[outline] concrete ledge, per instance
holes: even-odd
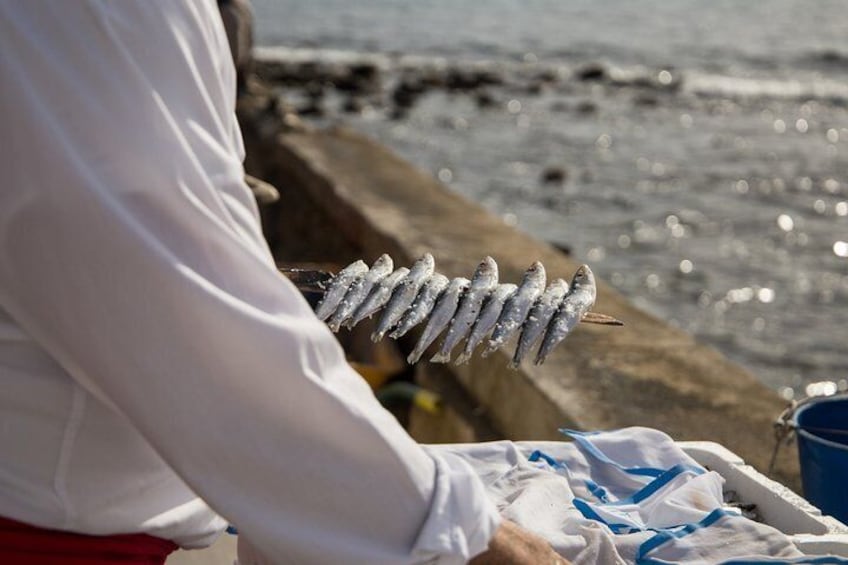
[[[508,370],[505,352],[483,359],[477,354],[469,365],[448,369],[485,411],[495,428],[510,439],[540,440],[558,438],[557,428],[601,429],[635,425],[657,427],[679,440],[709,440],[721,443],[760,469],[766,469],[774,443],[771,423],[784,407],[784,402],[749,373],[710,348],[695,342],[691,336],[640,310],[601,281],[596,309],[625,321],[626,328],[580,325],[541,368],[527,364],[519,371]],[[309,255],[309,260],[346,263],[358,258],[372,260],[385,251],[406,265],[428,250],[437,259],[437,269],[448,276],[467,275],[485,254],[497,260],[502,281],[518,282],[531,261],[542,260],[550,277],[570,278],[579,264],[549,245],[507,225],[480,206],[456,194],[373,141],[346,130],[281,132],[268,125],[269,115],[243,110],[242,116],[251,172],[274,183],[284,194],[279,207],[266,220],[266,231],[282,236],[275,251],[284,257],[289,253]],[[782,450],[775,478],[797,489],[799,472],[794,450]]]

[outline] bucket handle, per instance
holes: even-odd
[[[789,445],[795,437],[798,429],[814,433],[826,433],[838,435],[848,435],[848,430],[838,430],[825,428],[811,427],[799,427],[794,420],[794,416],[798,409],[815,400],[819,400],[823,398],[838,398],[843,397],[848,398],[848,392],[840,392],[840,393],[821,395],[811,395],[797,401],[791,401],[787,407],[776,419],[773,424],[775,436],[775,446],[772,452],[767,472],[767,476],[771,477],[776,463],[777,456],[782,445]]]

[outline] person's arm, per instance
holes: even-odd
[[[500,521],[479,480],[459,458],[426,453],[378,403],[365,383],[347,364],[339,344],[292,285],[280,278],[262,238],[257,214],[244,182],[234,116],[232,67],[215,5],[165,1],[155,2],[0,3],[0,107],[6,139],[0,157],[4,184],[0,193],[0,304],[87,390],[125,416],[193,490],[246,533],[263,554],[293,562],[394,564],[432,559],[459,563],[484,550]]]

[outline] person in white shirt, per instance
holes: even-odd
[[[0,208],[0,518],[37,528],[92,535],[145,534],[191,548],[209,545],[231,521],[269,563],[462,563],[479,554],[475,562],[556,563],[557,556],[544,541],[500,519],[476,475],[463,461],[419,446],[379,404],[364,381],[350,368],[337,341],[293,286],[278,274],[262,234],[254,199],[244,183],[243,150],[235,114],[235,75],[227,41],[215,2],[0,0],[0,114],[2,121]]]

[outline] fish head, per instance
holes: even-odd
[[[571,284],[571,288],[574,289],[582,287],[593,286],[595,285],[594,275],[588,265],[583,264],[578,268],[573,277]]]
[[[546,273],[544,265],[540,261],[535,261],[527,270],[525,273],[525,278],[536,278],[545,277]]]

